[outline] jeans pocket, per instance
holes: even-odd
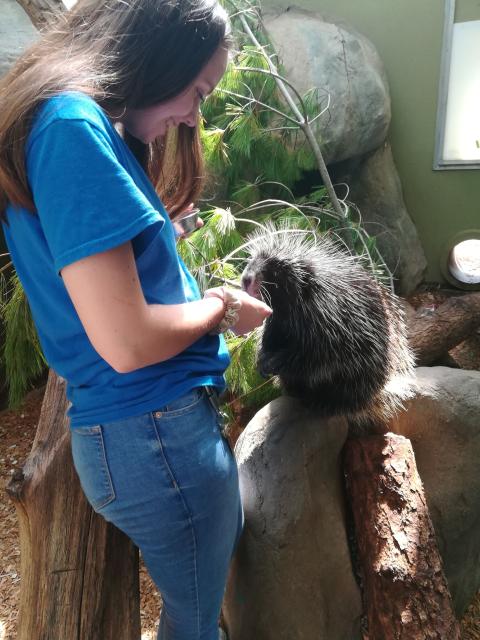
[[[171,418],[179,416],[195,411],[202,400],[204,395],[204,387],[195,387],[178,398],[161,407],[158,409],[151,412],[154,418]]]
[[[105,447],[101,425],[91,427],[82,427],[71,430],[71,437],[72,455],[75,468],[79,477],[82,489],[93,509],[97,512],[115,499],[115,494],[105,452]]]

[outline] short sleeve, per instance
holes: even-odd
[[[103,131],[86,120],[56,119],[46,127],[32,140],[27,152],[27,173],[36,209],[58,274],[64,266],[92,254],[110,249],[121,244],[134,237],[150,224],[161,222],[163,227],[164,219],[119,161],[111,143]]]

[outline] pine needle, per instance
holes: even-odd
[[[10,283],[13,293],[7,303],[2,305],[1,312],[5,328],[5,338],[4,351],[2,360],[5,367],[8,390],[9,409],[15,409],[19,407],[25,395],[30,389],[31,382],[41,374],[48,365],[42,351],[26,297],[17,274],[15,272],[11,277]]]

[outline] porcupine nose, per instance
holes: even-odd
[[[249,286],[251,285],[252,279],[251,277],[246,275],[242,275],[242,282],[241,280],[242,288],[243,290],[248,291]]]
[[[242,289],[250,295],[255,298],[260,299],[260,292],[258,286],[257,287],[253,277],[244,272],[242,275],[241,280]]]

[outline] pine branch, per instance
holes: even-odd
[[[372,273],[377,274],[371,254],[371,247],[374,246],[381,263],[382,269],[386,272],[390,287],[393,291],[393,276],[376,247],[375,242],[370,242],[371,239],[363,228],[350,224],[349,215],[350,210],[345,201],[340,201],[334,188],[319,145],[313,132],[312,124],[330,108],[330,96],[328,96],[327,106],[311,119],[308,117],[307,108],[304,100],[294,86],[284,76],[279,73],[275,64],[265,50],[265,46],[261,44],[248,23],[247,15],[250,19],[254,16],[262,32],[267,33],[258,9],[247,2],[249,10],[242,12],[238,10],[235,0],[228,0],[229,4],[233,6],[237,12],[242,28],[250,40],[262,55],[269,69],[237,66],[236,70],[252,73],[269,74],[273,77],[281,94],[294,115],[293,118],[268,104],[260,103],[262,107],[266,107],[289,121],[302,130],[315,158],[317,166],[335,213],[345,222],[343,229],[356,236],[368,260]],[[249,105],[258,100],[252,96],[249,100]],[[290,92],[294,94],[298,101],[299,107],[295,102]]]
[[[250,107],[253,103],[263,107],[269,111],[273,112],[279,115],[283,118],[288,120],[294,123],[295,125],[300,126],[296,119],[267,104],[260,101],[254,97],[248,97],[241,94],[220,88],[219,87],[218,91],[227,95],[245,100],[248,102],[244,106]]]
[[[336,194],[321,151],[310,124],[306,118],[301,113],[286,86],[289,82],[284,78],[278,74],[277,68],[266,53],[263,46],[259,42],[250,27],[246,18],[246,14],[244,12],[238,16],[245,31],[253,44],[262,52],[280,91],[292,111],[295,115],[296,119],[288,117],[289,120],[293,120],[301,128],[309,143],[315,156],[320,174],[329,194],[330,199],[335,210],[340,217],[345,217],[346,211],[342,206]],[[264,26],[260,16],[257,11],[256,18],[264,31]],[[238,8],[233,0],[228,0],[233,7],[238,13]]]
[[[48,365],[43,354],[27,300],[23,289],[18,277],[17,273],[13,273],[10,281],[13,292],[8,303],[2,305],[0,310],[5,327],[5,340],[3,357],[9,389],[9,408],[17,408],[28,390],[30,382],[41,374]]]
[[[302,113],[302,118],[306,123],[307,119],[307,112],[306,107],[304,101],[302,97],[293,84],[289,82],[286,78],[274,72],[270,69],[267,70],[262,68],[254,67],[236,66],[238,67],[234,67],[235,70],[243,72],[247,71],[259,73],[268,75],[274,78],[279,80],[290,87],[290,89],[294,92],[301,107]]]

